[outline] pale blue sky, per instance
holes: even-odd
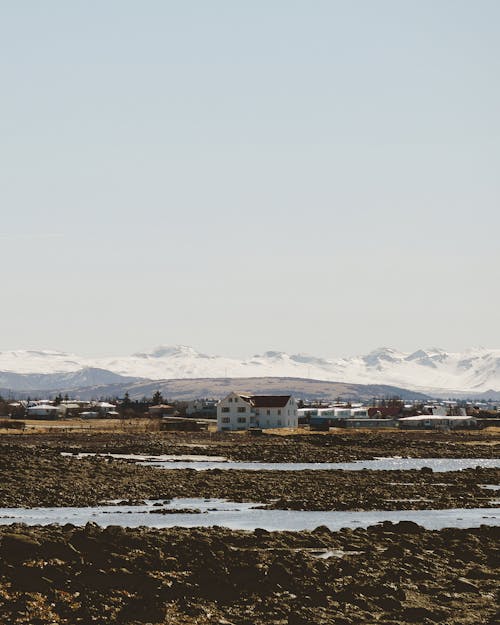
[[[52,347],[89,354],[130,353],[162,343],[185,343],[204,351],[240,356],[272,349],[328,355],[359,354],[382,344],[408,350],[435,344],[453,350],[475,345],[498,347],[500,255],[499,167],[500,163],[500,3],[495,0],[253,0],[249,2],[230,0],[76,0],[0,1],[0,251],[2,290],[0,349]]]

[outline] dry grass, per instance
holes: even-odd
[[[148,418],[137,418],[135,419],[76,419],[48,420],[24,420],[27,428],[23,431],[8,429],[0,429],[1,434],[27,435],[25,434],[40,434],[60,432],[86,432],[99,433],[103,432],[124,433],[135,433],[159,431],[159,420]]]

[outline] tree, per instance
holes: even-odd
[[[163,403],[163,397],[160,391],[158,389],[154,394],[152,398],[152,401],[153,405],[159,405]]]

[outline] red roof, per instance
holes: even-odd
[[[244,400],[248,402],[253,406],[257,408],[282,408],[286,406],[292,395],[287,395],[283,396],[279,395],[265,395],[243,396],[239,396]]]

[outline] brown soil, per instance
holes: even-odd
[[[500,457],[500,434],[487,431],[424,432],[393,431],[389,432],[336,430],[330,433],[318,433],[281,435],[270,433],[255,437],[246,432],[239,433],[151,432],[136,433],[124,432],[103,433],[89,432],[55,432],[46,434],[0,435],[0,444],[15,441],[16,445],[35,446],[64,451],[111,452],[117,453],[221,455],[233,460],[280,462],[337,462],[372,459],[378,456],[400,456],[418,458],[489,458]]]
[[[222,528],[161,530],[62,526],[30,527],[22,525],[0,526],[0,625],[109,625],[400,625],[404,624],[491,625],[498,623],[497,602],[498,528],[427,531],[410,522],[333,533],[322,527],[310,532],[237,532]],[[481,469],[435,474],[430,471],[323,471],[285,472],[162,470],[104,458],[77,459],[60,456],[61,451],[224,455],[239,460],[294,461],[337,461],[396,455],[419,457],[498,457],[497,436],[487,438],[483,433],[348,433],[302,436],[271,436],[188,434],[43,434],[0,437],[0,506],[85,506],[111,499],[140,500],[146,498],[215,497],[264,502],[275,507],[298,509],[378,509],[473,507],[488,506],[496,493],[479,488],[479,484],[499,484],[499,470]],[[321,558],[329,550],[331,557]]]
[[[480,484],[499,484],[500,469],[475,469],[446,473],[434,473],[429,469],[405,471],[264,471],[220,470],[196,471],[192,469],[172,470],[140,466],[131,461],[111,460],[100,457],[81,458],[63,457],[53,446],[17,445],[19,438],[10,439],[10,444],[0,445],[0,507],[65,506],[92,506],[110,500],[170,499],[174,497],[214,497],[240,501],[261,502],[275,508],[286,509],[330,510],[419,509],[477,507],[490,507],[499,494],[494,491],[480,488]]]
[[[427,531],[408,521],[394,525],[387,523],[372,528],[332,532],[322,527],[310,532],[236,532],[221,528],[152,530],[111,527],[103,530],[89,523],[85,528],[49,526],[43,528],[18,526],[0,528],[0,620],[1,624],[49,625],[72,624],[175,625],[399,625],[403,624],[492,625],[499,622],[495,597],[497,589],[498,528]],[[327,559],[317,557],[329,549],[334,553]]]

